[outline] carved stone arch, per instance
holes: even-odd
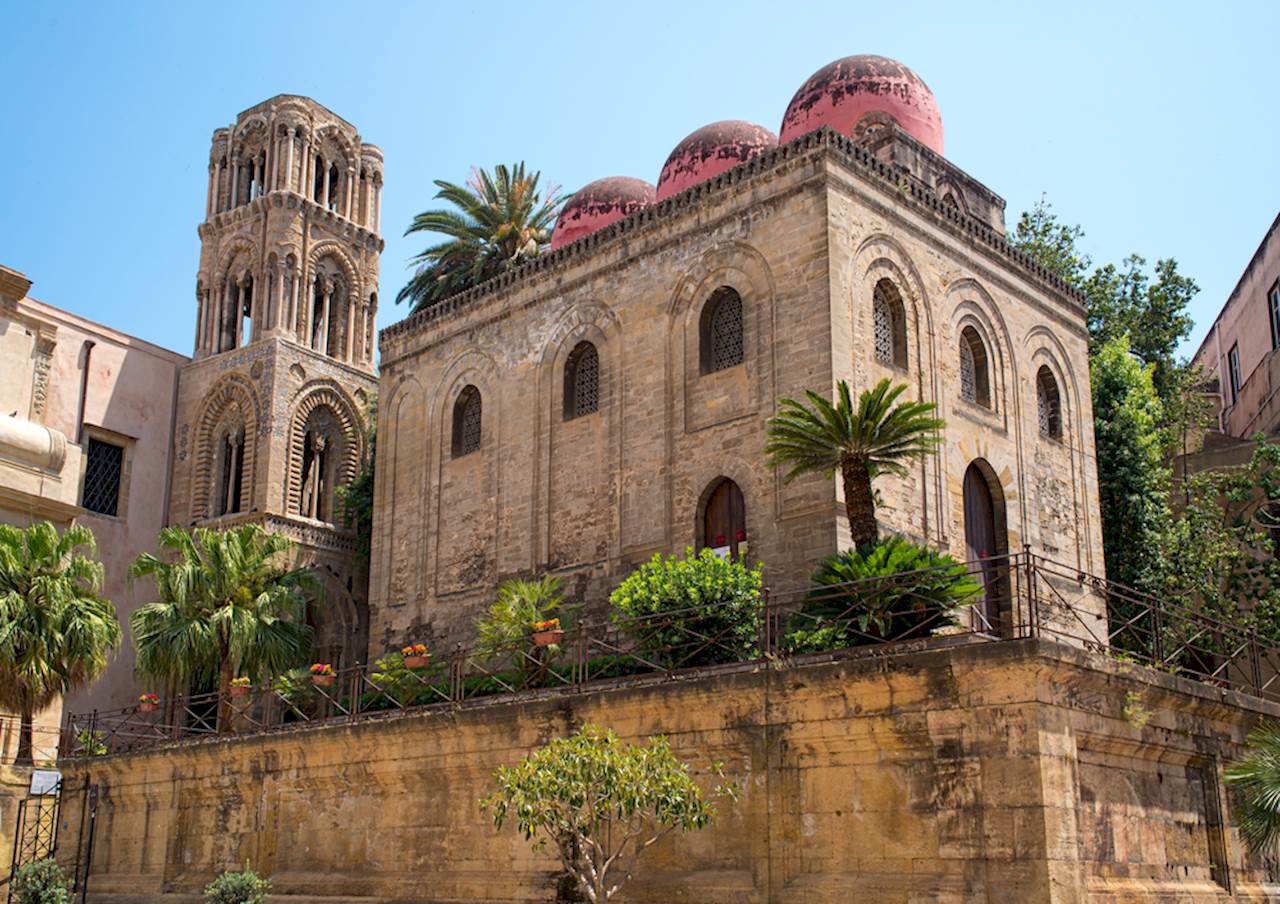
[[[776,285],[769,262],[758,249],[744,242],[729,242],[717,246],[707,251],[680,277],[668,305],[668,311],[674,329],[699,314],[702,306],[721,282],[735,289],[749,306],[767,301],[771,310],[776,294]],[[722,279],[737,274],[737,282]]]
[[[458,354],[444,371],[434,391],[430,405],[431,422],[443,460],[449,460],[453,406],[459,396],[468,385],[474,385],[481,394],[483,417],[483,433],[486,438],[479,451],[484,452],[491,444],[488,437],[496,437],[496,429],[500,410],[496,378],[498,368],[493,358],[479,349],[469,349]]]
[[[216,440],[221,428],[230,422],[243,427],[245,440],[243,467],[245,499],[253,500],[255,487],[257,436],[262,420],[260,403],[251,381],[242,374],[228,374],[221,378],[206,396],[196,421],[195,438],[196,455],[192,491],[192,513],[196,521],[212,517],[211,497],[215,478],[214,468],[217,458]]]
[[[1006,323],[995,301],[981,284],[971,278],[963,278],[951,284],[947,289],[946,296],[951,308],[952,343],[957,349],[963,329],[966,325],[973,326],[985,342],[991,358],[992,386],[992,410],[1006,417],[1009,412],[1018,410],[1020,392],[1016,379],[1017,367],[1012,340]]]
[[[340,385],[329,379],[306,384],[297,392],[290,422],[285,503],[290,514],[300,514],[301,493],[304,477],[302,470],[306,429],[312,415],[317,409],[326,408],[331,411],[344,438],[341,460],[337,464],[337,486],[345,485],[355,478],[365,453],[365,441],[363,420],[354,402]]]
[[[347,167],[357,161],[359,156],[349,139],[338,126],[330,124],[318,127],[315,131],[315,143],[320,154],[328,164],[339,164],[339,168],[344,174]]]
[[[335,260],[345,277],[348,289],[353,297],[361,297],[363,289],[358,270],[341,244],[333,240],[326,240],[318,243],[311,249],[308,258],[308,274],[313,274],[322,260],[327,257]]]
[[[683,525],[683,531],[675,536],[673,553],[687,546],[699,548],[708,543],[703,531],[707,505],[718,486],[724,480],[732,481],[743,494],[745,506],[745,519],[748,538],[760,538],[766,524],[771,523],[776,512],[770,511],[766,504],[769,499],[776,499],[767,482],[769,474],[740,456],[723,453],[711,461],[699,462],[690,474],[690,485],[696,494],[677,511],[678,524]]]
[[[1041,324],[1028,331],[1023,344],[1028,353],[1028,377],[1033,387],[1040,367],[1047,367],[1057,381],[1059,390],[1064,441],[1069,441],[1071,437],[1079,435],[1077,422],[1081,409],[1079,396],[1080,391],[1069,356],[1061,342],[1051,329]]]
[[[934,349],[931,341],[935,330],[932,306],[924,282],[911,256],[903,245],[893,237],[882,234],[873,234],[862,241],[854,251],[855,272],[862,272],[862,284],[855,290],[854,311],[858,310],[857,304],[868,302],[875,285],[882,278],[889,278],[898,289],[908,313],[909,346],[921,374],[933,370]],[[922,396],[927,398],[936,394],[933,390],[926,394],[922,384]]]
[[[227,275],[233,264],[237,263],[242,255],[247,256],[249,270],[257,271],[257,247],[253,241],[246,236],[236,236],[229,241],[220,253],[215,271],[216,275],[222,276]]]

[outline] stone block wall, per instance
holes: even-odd
[[[556,862],[533,852],[512,827],[496,832],[476,802],[491,789],[491,771],[587,721],[611,726],[627,739],[666,734],[679,754],[699,764],[720,758],[740,784],[741,795],[702,833],[671,837],[654,847],[623,901],[715,904],[835,904],[839,902],[1171,902],[1280,901],[1279,877],[1244,852],[1229,817],[1220,774],[1257,718],[1280,715],[1274,705],[1038,640],[972,645],[939,639],[928,649],[768,668],[729,668],[703,676],[511,702],[479,701],[460,708],[204,743],[68,764],[63,858],[73,859],[81,826],[83,783],[96,782],[102,792],[89,901],[169,904],[191,901],[214,873],[248,861],[273,880],[278,901],[439,904],[552,901],[557,880]]]

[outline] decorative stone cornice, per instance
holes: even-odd
[[[380,342],[414,332],[538,274],[569,267],[620,236],[631,235],[653,222],[691,210],[748,179],[780,167],[803,156],[818,158],[828,154],[864,177],[883,194],[909,205],[917,212],[980,244],[1032,281],[1083,309],[1084,297],[1055,274],[1016,248],[993,228],[942,202],[937,194],[922,184],[903,188],[899,173],[854,141],[825,126],[763,153],[683,192],[645,208],[554,251],[547,252],[481,284],[442,301],[380,331]]]

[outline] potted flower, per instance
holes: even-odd
[[[419,643],[403,647],[401,651],[403,659],[403,664],[405,668],[412,669],[423,668],[428,665],[430,658],[429,650],[425,644]]]
[[[324,663],[316,663],[310,666],[310,672],[313,685],[320,687],[328,687],[333,686],[336,680],[336,675],[330,664]]]
[[[232,698],[240,698],[248,696],[252,688],[250,677],[238,677],[231,680],[229,693]]]
[[[159,699],[156,694],[148,692],[140,695],[138,699],[138,708],[140,712],[151,712],[156,711],[159,707]]]
[[[533,644],[538,647],[544,647],[560,643],[565,632],[560,628],[560,621],[557,617],[547,620],[534,622],[531,626]]]

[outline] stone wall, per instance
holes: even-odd
[[[858,902],[1130,902],[1280,900],[1279,879],[1243,853],[1238,834],[1226,821],[1221,765],[1239,755],[1246,732],[1258,716],[1280,716],[1277,706],[1041,641],[965,644],[950,638],[925,649],[759,669],[731,667],[705,676],[516,701],[476,701],[466,707],[190,745],[67,765],[67,801],[81,801],[86,780],[99,784],[101,799],[89,901],[141,904],[190,902],[215,872],[247,861],[273,881],[278,900],[303,902],[551,902],[558,871],[548,855],[534,855],[512,827],[497,833],[476,803],[490,788],[492,770],[587,721],[608,725],[628,739],[666,733],[679,754],[698,763],[720,758],[741,785],[741,796],[703,833],[668,838],[649,852],[646,868],[623,897],[626,901],[779,904]],[[83,810],[71,802],[64,808],[63,858],[73,859]]]

